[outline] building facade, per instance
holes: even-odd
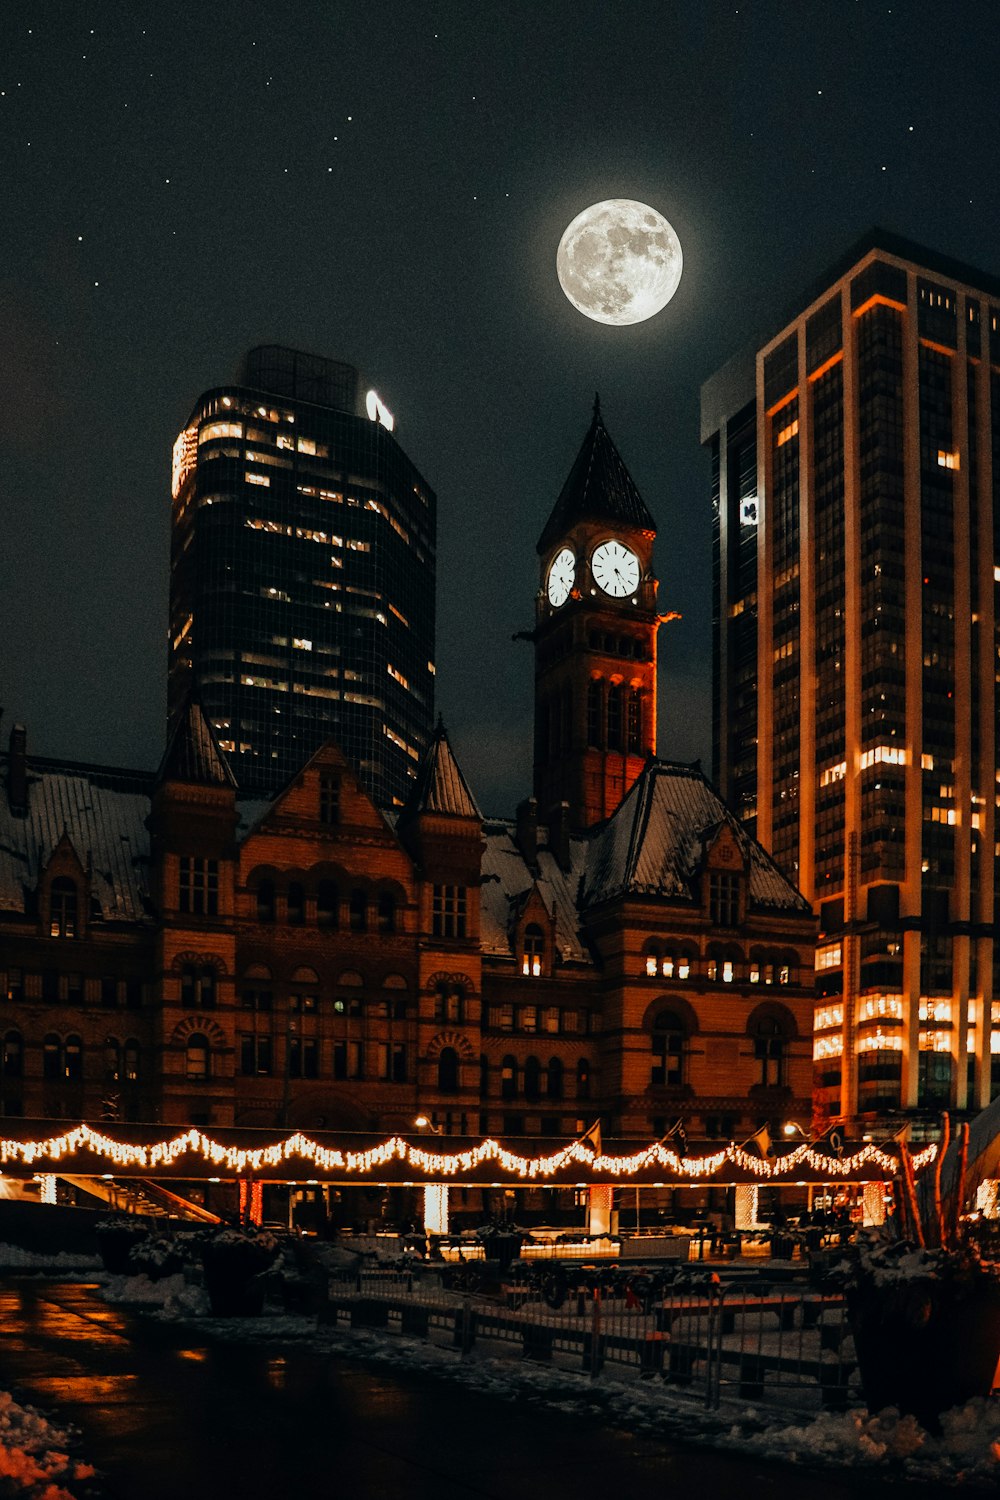
[[[815,1054],[818,1097],[832,1115],[873,1117],[886,1111],[981,1108],[1000,1088],[1000,1013],[996,942],[997,671],[1000,564],[1000,281],[877,230],[860,243],[799,303],[796,315],[749,355],[737,358],[704,386],[701,436],[711,455],[714,529],[715,772],[720,788],[820,913]]]
[[[548,800],[526,799],[511,819],[483,818],[441,725],[432,735],[403,807],[378,806],[335,741],[322,745],[271,799],[243,796],[208,712],[190,696],[178,715],[157,775],[145,776],[28,757],[23,729],[15,728],[0,773],[0,979],[5,987],[0,1109],[10,1115],[391,1132],[411,1128],[419,1112],[450,1133],[573,1137],[600,1116],[607,1134],[650,1140],[682,1120],[689,1138],[745,1138],[766,1121],[809,1120],[815,921],[807,903],[694,767],[656,760],[652,695],[657,665],[651,520],[596,413],[583,450],[605,449],[598,484],[555,513],[540,551],[538,714],[556,691],[569,697],[565,737],[541,739],[535,781]],[[621,686],[641,703],[635,744],[624,742],[630,710],[612,718],[611,693]],[[562,598],[552,568],[567,550],[575,571]],[[589,711],[589,683],[600,684],[596,721]]]
[[[174,448],[168,680],[168,714],[173,725],[192,691],[204,706],[241,791],[272,797],[326,740],[334,736],[376,801],[402,805],[431,737],[434,696],[436,498],[388,428],[392,418],[371,391],[363,409],[357,372],[352,366],[267,345],[248,353],[238,383],[209,391],[199,399]]]

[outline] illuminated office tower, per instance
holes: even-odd
[[[372,391],[362,399],[357,371],[347,364],[267,345],[247,354],[237,383],[213,389],[201,397],[174,446],[168,704],[172,722],[192,691],[209,717],[242,793],[273,796],[327,739],[335,738],[375,801],[386,805],[404,801],[432,732],[434,684],[436,497],[393,437],[391,416]]]
[[[998,660],[997,593],[1000,578],[1000,280],[875,230],[799,301],[796,315],[756,349],[724,366],[702,389],[702,439],[711,452],[714,519],[714,777],[721,790],[820,915],[815,1052],[818,1099],[833,1116],[979,1107],[1000,1090],[1000,983],[995,951]]]

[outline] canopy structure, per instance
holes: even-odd
[[[588,1187],[598,1184],[668,1187],[886,1182],[898,1173],[898,1155],[874,1143],[861,1143],[837,1156],[806,1142],[770,1157],[731,1142],[698,1154],[679,1154],[669,1140],[648,1143],[612,1142],[598,1149],[586,1139],[557,1143],[549,1138],[523,1138],[505,1141],[456,1136],[377,1138],[358,1134],[282,1132],[255,1129],[171,1127],[160,1125],[95,1125],[7,1119],[0,1140],[0,1173],[11,1176],[44,1175],[187,1180],[251,1179],[262,1182],[322,1182],[327,1184]],[[913,1158],[918,1171],[934,1160],[937,1148],[930,1144]]]

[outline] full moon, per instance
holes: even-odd
[[[608,200],[589,207],[573,218],[560,240],[556,260],[558,279],[569,301],[584,315],[604,324],[627,325],[643,321],[657,314],[674,295],[680,280],[683,262],[680,242],[671,224],[654,208],[633,200]]]

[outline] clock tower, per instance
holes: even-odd
[[[568,803],[570,831],[581,831],[612,815],[656,748],[657,582],[651,567],[656,526],[604,425],[597,397],[592,421],[577,458],[539,540],[540,580],[535,622],[535,704],[534,791],[540,818],[549,821],[562,802]]]

